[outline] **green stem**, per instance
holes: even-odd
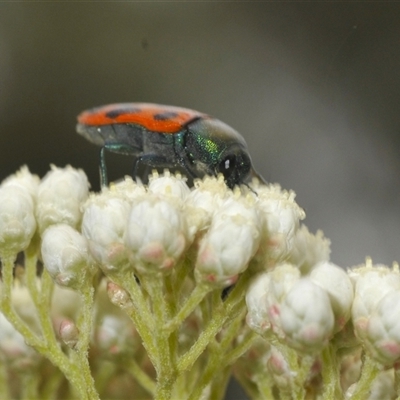
[[[224,368],[224,370],[219,372],[217,379],[214,379],[211,385],[211,389],[209,397],[210,399],[217,400],[223,399],[225,394],[228,383],[231,376],[231,367],[229,366]]]
[[[270,374],[266,373],[263,370],[261,373],[259,372],[255,375],[254,380],[256,383],[258,391],[257,395],[252,398],[261,400],[264,399],[273,399],[274,397],[272,393],[272,389],[274,385],[273,381],[271,378]]]
[[[66,355],[62,352],[55,340],[46,341],[37,337],[21,319],[13,309],[11,302],[11,292],[13,285],[13,263],[14,257],[9,255],[2,258],[3,267],[2,272],[3,283],[0,304],[1,311],[6,317],[23,336],[27,344],[29,345],[45,357],[49,359],[54,365],[58,366],[63,373],[73,386],[81,399],[88,399],[84,384],[79,367],[70,362]]]
[[[37,262],[37,258],[34,254],[29,256],[26,252],[25,265],[25,273],[27,285],[28,288],[33,301],[37,308],[39,301],[39,292],[37,284],[37,270],[36,266]]]
[[[339,394],[341,391],[339,385],[339,375],[340,373],[339,368],[338,361],[336,357],[336,347],[330,344],[324,348],[322,352],[322,371],[323,385],[322,400],[329,400],[334,398],[338,398]]]
[[[233,364],[236,360],[249,350],[253,344],[257,341],[259,337],[258,334],[252,331],[249,331],[241,342],[236,346],[228,353],[224,356],[224,365],[229,365]]]
[[[191,368],[199,356],[203,352],[210,342],[221,329],[226,321],[235,317],[242,312],[244,305],[244,297],[246,292],[245,288],[246,288],[251,275],[247,270],[240,278],[235,287],[228,296],[224,303],[223,303],[215,310],[213,310],[213,316],[204,329],[195,343],[186,353],[182,355],[178,361],[178,370],[180,374]]]
[[[148,392],[154,397],[156,390],[156,384],[152,378],[147,374],[144,371],[137,363],[134,359],[130,359],[127,363],[126,368],[137,382]]]
[[[229,321],[229,325],[224,331],[224,335],[220,343],[220,347],[224,350],[222,350],[224,355],[232,343],[234,341],[238,338],[239,332],[244,333],[246,328],[247,328],[246,332],[253,332],[243,325],[244,317],[247,309],[243,309],[235,318]]]
[[[77,327],[79,334],[79,339],[76,347],[71,354],[75,354],[79,361],[83,378],[86,384],[86,389],[91,400],[100,398],[95,387],[95,383],[91,371],[88,358],[88,351],[90,342],[90,338],[94,315],[93,311],[94,297],[94,289],[91,285],[89,280],[87,280],[80,293],[82,300],[82,305],[80,314],[78,318]]]
[[[221,367],[219,363],[220,352],[214,352],[210,358],[209,362],[202,375],[200,381],[196,385],[192,393],[188,399],[191,400],[197,400],[201,398],[206,387],[210,384],[213,379],[217,379],[220,372]]]
[[[370,357],[366,355],[362,369],[361,376],[357,384],[356,389],[351,398],[351,400],[362,400],[368,398],[368,394],[371,388],[373,382],[377,375],[380,371],[380,365],[374,360]]]
[[[288,364],[290,371],[295,374],[294,379],[290,379],[290,390],[292,394],[293,399],[301,400],[305,398],[304,380],[306,376],[304,369],[302,370],[299,364],[298,359],[298,353],[294,350],[290,348],[286,345],[280,342],[276,338],[271,338],[270,342],[277,348],[284,358]],[[281,396],[286,396],[287,388],[279,387]]]
[[[26,279],[28,288],[34,304],[38,313],[40,323],[43,336],[45,342],[49,342],[57,344],[57,340],[55,334],[49,311],[51,307],[51,295],[54,284],[46,269],[44,269],[41,280],[41,290],[38,291],[36,269],[37,259],[35,253],[28,253],[31,255],[26,255],[25,265],[26,271]]]
[[[192,292],[187,300],[176,316],[171,320],[169,321],[165,327],[165,331],[172,332],[179,328],[183,322],[195,309],[204,298],[212,289],[206,285],[199,284],[195,286],[195,288]]]
[[[191,368],[198,358],[203,352],[210,342],[221,329],[224,324],[232,315],[241,311],[244,304],[240,303],[238,304],[233,304],[228,307],[223,307],[216,311],[213,317],[205,329],[203,330],[198,339],[192,347],[183,355],[182,355],[178,361],[178,368],[179,374]]]
[[[42,354],[46,354],[47,349],[46,344],[35,335],[16,313],[11,305],[12,301],[11,291],[13,286],[13,278],[14,256],[8,256],[6,257],[2,257],[2,285],[0,305],[1,311],[5,316],[22,335],[28,344],[33,347]]]
[[[149,307],[144,298],[142,291],[133,274],[128,272],[122,276],[110,276],[110,278],[121,287],[128,291],[133,303],[133,307],[128,307],[125,311],[134,323],[135,327],[143,341],[143,344],[150,359],[154,367],[156,367],[158,362],[157,356],[158,352],[154,339],[155,323],[154,317],[150,311]]]
[[[241,343],[228,353],[227,350],[231,345],[232,331],[238,332],[238,329],[233,329],[230,332],[228,327],[227,335],[220,343],[215,346],[214,350],[200,381],[190,397],[190,399],[197,399],[201,397],[202,393],[207,386],[212,383],[211,393],[210,398],[215,399],[219,399],[222,394],[225,390],[224,386],[221,387],[222,383],[227,381],[226,373],[231,370],[231,365],[243,354],[247,351],[258,337],[258,336],[255,332],[249,331],[245,338]],[[233,321],[233,327],[237,328],[238,324]],[[240,312],[236,320],[243,316]],[[225,372],[220,372],[223,368]]]
[[[155,280],[157,281],[152,280],[151,285],[147,285],[146,290],[150,293],[152,298],[153,310],[158,326],[156,326],[155,337],[158,350],[157,380],[157,384],[155,396],[156,399],[170,399],[172,392],[173,386],[177,378],[176,367],[174,361],[176,355],[172,355],[169,337],[171,335],[162,329],[169,317],[169,315],[164,294],[164,284],[163,279]],[[142,283],[146,286],[146,281]]]

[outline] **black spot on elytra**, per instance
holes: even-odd
[[[165,113],[160,113],[156,114],[153,116],[154,120],[160,120],[160,121],[172,119],[179,115],[175,112],[163,112]]]
[[[139,113],[141,110],[138,108],[122,108],[118,109],[112,110],[105,114],[106,117],[112,119],[116,118],[121,115],[126,114],[130,114]]]

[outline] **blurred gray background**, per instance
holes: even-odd
[[[189,107],[214,115],[237,129],[247,140],[256,168],[265,178],[297,193],[297,200],[307,213],[306,223],[312,231],[321,228],[332,241],[332,260],[343,267],[361,263],[368,254],[377,262],[388,263],[400,259],[400,3],[322,2],[207,3],[197,2],[91,2],[55,3],[18,2],[0,4],[0,179],[4,178],[26,163],[33,172],[43,176],[51,163],[61,166],[69,164],[86,170],[94,189],[98,189],[98,149],[75,134],[75,117],[82,109],[113,102],[145,101]],[[112,178],[131,172],[132,160],[122,156],[112,157]],[[242,398],[240,393],[232,388],[231,398]]]

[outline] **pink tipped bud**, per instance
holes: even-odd
[[[75,348],[76,345],[79,339],[79,331],[76,326],[75,323],[69,320],[66,319],[61,322],[59,330],[59,334],[64,343],[71,349]]]

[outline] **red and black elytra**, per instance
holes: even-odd
[[[135,162],[133,176],[138,178],[138,166],[142,163],[150,167],[158,168],[181,169],[191,178],[201,178],[206,175],[216,175],[222,172],[226,183],[231,188],[240,184],[248,184],[254,176],[264,183],[262,178],[253,168],[245,140],[239,133],[225,123],[203,113],[185,108],[147,103],[118,103],[92,108],[81,113],[78,117],[77,132],[94,144],[101,146],[100,161],[100,176],[102,186],[106,186],[108,182],[105,160],[105,151],[134,156]]]

